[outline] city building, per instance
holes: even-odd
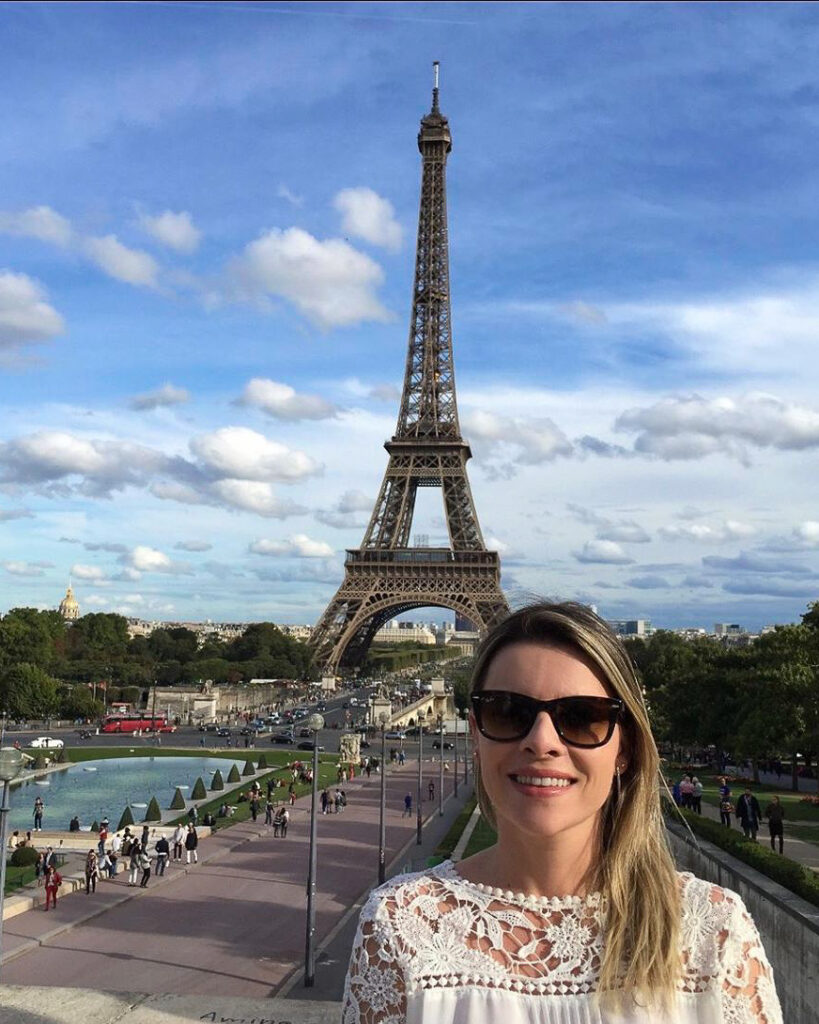
[[[59,613],[65,621],[76,621],[80,616],[79,604],[75,598],[73,592],[71,585],[69,585],[65,595],[59,605],[58,609]]]
[[[715,623],[713,633],[718,637],[742,636],[747,633],[746,629],[742,626],[738,624],[720,623]]]
[[[650,619],[637,619],[635,620],[609,620],[608,625],[617,635],[627,637],[646,637],[652,635],[654,630]]]
[[[437,642],[435,634],[427,625],[411,622],[392,620],[376,632],[373,638],[373,643],[395,643],[410,642],[427,645],[433,645]]]

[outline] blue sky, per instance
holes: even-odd
[[[474,453],[469,472],[485,536],[502,554],[505,585],[514,603],[540,593],[592,601],[608,617],[646,617],[666,626],[794,621],[819,593],[817,334],[819,327],[819,134],[819,10],[808,4],[28,4],[0,3],[0,455],[0,612],[18,605],[55,606],[71,576],[83,610],[116,610],[146,618],[314,622],[342,579],[344,548],[358,546],[387,462],[381,444],[394,430],[406,348],[420,170],[415,136],[430,102],[432,60],[441,60],[441,106],[454,134],[448,174],[454,340],[461,425]],[[426,492],[414,530],[444,540],[439,492]]]

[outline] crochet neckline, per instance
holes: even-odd
[[[592,892],[584,896],[573,895],[557,896],[541,896],[490,886],[482,883],[470,881],[461,874],[452,860],[448,859],[431,870],[435,873],[466,887],[507,903],[531,909],[554,910],[578,910],[584,908],[596,908],[600,906],[602,894],[598,891]]]

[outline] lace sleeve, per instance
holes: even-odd
[[[724,1024],[782,1024],[782,1013],[774,985],[772,971],[756,927],[740,897],[735,894],[716,888],[712,892],[712,900],[727,900],[731,905],[725,928],[719,933],[718,940],[723,947],[723,977],[720,991]]]
[[[375,894],[362,911],[347,973],[343,1002],[342,1024],[404,1024],[406,1017],[406,996],[404,973],[392,935],[392,929],[386,912],[384,895]]]

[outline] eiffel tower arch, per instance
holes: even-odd
[[[396,432],[385,445],[389,460],[384,479],[360,548],[347,550],[344,581],[314,628],[310,640],[314,663],[327,675],[335,675],[339,668],[360,665],[376,632],[389,619],[414,608],[434,606],[450,609],[469,618],[482,633],[508,615],[508,606],[500,586],[500,562],[497,552],[486,550],[466,471],[471,450],[459,431],[452,344],[446,196],[446,161],[452,145],[449,125],[439,108],[438,67],[436,62],[432,109],[422,120],[417,142],[422,158],[422,176],[413,295],[405,375]],[[418,487],[441,489],[450,546],[446,547],[410,547],[411,528]]]

